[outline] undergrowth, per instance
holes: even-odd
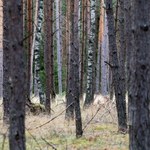
[[[53,111],[51,117],[43,114],[36,115],[30,114],[26,115],[26,146],[27,150],[127,150],[129,145],[128,140],[128,134],[122,134],[118,133],[117,125],[117,121],[115,108],[115,104],[111,102],[103,103],[105,104],[94,105],[90,107],[90,108],[86,110],[82,110],[82,115],[83,129],[84,127],[83,137],[76,139],[75,134],[75,128],[74,121],[69,122],[65,121],[65,113],[61,113],[65,108],[65,104],[61,102],[61,104],[57,103],[53,103],[52,107]],[[2,105],[0,111],[0,118],[1,116],[0,124],[0,150],[9,150],[8,137],[8,127],[3,125],[2,116]],[[97,115],[93,118],[93,117],[99,108]],[[54,120],[50,121],[52,118],[56,118]],[[82,109],[82,103],[80,108]]]

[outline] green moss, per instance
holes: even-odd
[[[45,112],[45,106],[41,104],[37,103],[32,103],[30,106],[30,110],[33,115],[37,115],[41,113]]]

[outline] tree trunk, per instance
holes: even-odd
[[[89,105],[93,102],[94,98],[93,82],[94,78],[93,79],[94,63],[94,49],[95,51],[94,47],[95,33],[95,2],[92,0],[90,5],[90,2],[88,2],[88,9],[89,9],[87,14],[88,16],[88,22],[89,20],[88,27],[88,45],[87,60],[88,58],[87,63],[87,75],[86,96],[84,105],[85,107]],[[91,16],[90,14],[91,11]]]
[[[46,30],[44,30],[45,36],[45,56],[44,54],[45,58],[45,62],[46,78],[46,101],[45,106],[47,113],[51,114],[50,113],[51,105],[51,98],[53,98],[54,87],[53,74],[53,0],[46,0],[48,1],[44,1],[44,11],[45,25],[44,29]]]
[[[1,33],[0,38],[1,39],[0,42],[0,98],[2,101],[3,95],[3,47],[2,43],[3,35],[2,34],[3,30],[3,26],[1,26],[0,29]],[[2,24],[3,22],[3,14],[0,15],[2,15],[0,19],[0,23]],[[0,11],[1,12],[3,12],[3,8],[1,6]],[[2,0],[0,1],[0,5],[2,5]]]
[[[82,28],[82,29],[81,33],[82,31],[81,36],[82,40],[81,44],[80,57],[80,99],[84,100],[83,99],[83,91],[84,77],[84,58],[85,44],[85,17],[86,13],[85,15],[86,10],[85,12],[86,8],[86,0],[82,0],[82,18],[81,16],[82,20],[82,24],[81,22]]]
[[[108,41],[108,29],[107,16],[105,12],[104,13],[104,30],[102,40],[101,55],[101,94],[105,96],[106,95],[108,95],[108,88],[109,82],[108,84],[109,75],[109,71],[108,64],[105,63],[108,62],[109,62],[109,51],[108,44],[109,46]]]
[[[34,90],[36,86],[37,85],[40,101],[40,102],[42,105],[45,101],[45,96],[42,88],[42,84],[40,78],[40,48],[42,37],[42,32],[43,16],[43,0],[39,0],[38,11],[37,25],[36,30],[35,37],[36,35],[35,39],[34,52],[34,66],[35,64],[34,68],[35,66],[34,79]]]
[[[120,74],[121,78],[120,83],[122,86],[121,85],[122,91],[122,97],[124,100],[125,102],[126,88],[126,79],[125,64],[125,53],[126,55],[125,48],[125,34],[124,29],[125,31],[124,22],[124,0],[119,0],[118,3],[118,15],[117,19],[118,17],[117,24],[117,39],[118,53],[118,57],[120,68]]]
[[[68,12],[69,14],[70,11],[70,15],[68,14],[69,16],[67,16],[71,18],[69,18],[70,22],[70,43],[68,55],[68,64],[67,68],[68,72],[67,84],[67,88],[66,92],[67,90],[66,97],[67,101],[66,106],[67,107],[66,112],[66,118],[67,120],[72,119],[74,119],[74,98],[73,100],[74,95],[72,94],[74,86],[73,83],[74,85],[73,78],[74,74],[73,63],[74,59],[73,61],[73,55],[74,51],[72,50],[74,50],[73,43],[74,42],[73,39],[73,22],[74,24],[73,19],[73,13],[74,3],[70,3],[68,0],[68,4],[70,4],[66,7],[68,7]],[[70,5],[70,9],[69,7]]]
[[[67,95],[67,93],[70,91],[67,91],[68,89],[69,78],[68,74],[69,70],[69,61],[70,47],[70,0],[67,0],[66,5],[67,5],[66,14],[66,47],[67,59],[66,63],[67,61],[67,64],[66,69],[67,67],[66,76],[66,100],[67,98],[68,93]]]
[[[100,84],[101,86],[100,82],[101,74],[100,76],[101,72],[101,54],[102,44],[102,40],[104,29],[104,7],[103,9],[104,1],[102,0],[100,2],[100,14],[99,25],[98,40],[98,45],[97,60],[96,75],[96,93],[100,93],[100,88],[101,88]]]
[[[31,72],[31,62],[32,52],[31,54],[32,50],[31,52],[32,44],[32,32],[33,34],[32,27],[32,0],[28,0],[27,3],[27,37],[28,35],[27,42],[28,55],[27,60],[28,60],[27,63],[27,101],[31,102],[30,99],[30,93],[32,93],[32,88],[30,87],[31,83],[31,78],[32,80],[31,75],[32,75]]]
[[[9,36],[10,32],[10,21],[11,21],[9,17],[10,17],[8,13],[8,12],[10,8],[8,6],[8,1],[6,0],[3,1],[3,7],[4,5],[3,10],[3,115],[4,113],[3,117],[3,121],[6,123],[8,123],[9,117],[9,106],[11,94],[10,92],[11,92],[10,82],[9,80],[10,76],[9,76],[10,74],[11,62],[11,54],[10,49],[11,49],[10,45],[11,46],[8,41],[11,40]]]
[[[10,126],[9,129],[9,146],[10,150],[25,150],[25,113],[26,91],[26,84],[25,55],[25,51],[23,47],[23,15],[22,17],[23,11],[23,1],[21,0],[4,0],[3,6],[4,10],[4,38],[3,42],[4,46],[4,92],[5,98],[9,99],[9,103],[8,108],[10,112],[9,119]]]
[[[129,58],[129,106],[129,135],[130,147],[129,145],[130,150],[149,150],[150,148],[150,141],[149,143],[150,135],[150,60],[150,7],[150,1],[142,0],[144,1],[136,0],[132,0],[130,4],[129,14],[128,18],[130,15],[131,22],[129,21],[131,23],[131,27],[129,30],[129,36],[131,36],[131,41],[130,43],[132,47]]]
[[[66,119],[73,119],[74,117],[74,110],[75,112],[76,132],[76,136],[77,138],[82,136],[83,131],[82,130],[82,124],[80,107],[79,94],[79,43],[78,38],[79,40],[78,27],[78,18],[79,0],[74,0],[71,4],[70,10],[71,12],[70,19],[71,17],[71,36],[70,38],[71,42],[69,62],[69,67],[68,78],[69,76],[68,85],[67,102]]]
[[[34,27],[33,36],[32,44],[31,51],[31,60],[30,64],[31,62],[30,66],[31,64],[30,71],[31,80],[30,85],[30,98],[32,95],[33,85],[33,71],[34,73],[33,68],[33,64],[34,60],[33,62],[34,56],[34,54],[35,42],[37,34],[37,30],[38,20],[39,19],[38,16],[39,12],[38,11],[39,4],[39,0],[37,0],[35,3],[35,11],[34,20],[34,24],[33,29]],[[36,97],[38,95],[40,94],[35,94],[36,92],[33,92]],[[35,91],[35,85],[34,87],[34,91]]]
[[[59,4],[60,4],[59,0],[56,0],[56,30],[57,44],[57,57],[58,71],[58,88],[59,94],[62,94],[62,49],[61,40],[62,38],[60,37],[61,35],[60,20],[62,19],[60,19],[61,17],[59,16],[63,15],[59,13],[59,8],[61,9]]]
[[[119,131],[123,131],[127,129],[126,111],[125,99],[124,101],[123,97],[123,93],[120,81],[121,79],[120,72],[119,68],[120,69],[118,61],[117,51],[116,40],[115,30],[114,26],[114,22],[113,9],[112,0],[106,0],[106,11],[108,22],[108,34],[109,42],[110,60],[111,60],[110,64],[112,71],[112,75],[114,87],[115,92],[116,102],[117,111],[118,121]]]
[[[77,138],[82,136],[83,131],[82,130],[82,126],[81,113],[80,109],[79,92],[79,43],[78,38],[79,40],[78,27],[78,23],[79,15],[78,17],[79,13],[78,14],[79,6],[79,0],[74,0],[74,7],[73,11],[74,11],[72,28],[73,28],[72,30],[74,34],[73,33],[73,37],[72,41],[73,39],[71,46],[72,46],[73,58],[74,63],[73,61],[74,77],[73,81],[74,79],[74,85],[73,83],[74,87],[73,91],[75,106],[75,114],[76,130],[76,136]]]

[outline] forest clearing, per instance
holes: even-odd
[[[26,142],[27,150],[127,150],[129,145],[128,138],[128,134],[124,134],[118,133],[117,126],[117,120],[115,106],[114,102],[107,102],[102,99],[102,96],[100,96],[102,103],[98,105],[94,105],[90,107],[90,108],[86,110],[82,110],[82,114],[83,128],[85,127],[82,138],[76,139],[75,132],[75,128],[74,121],[69,122],[65,121],[65,112],[64,114],[65,107],[65,103],[58,98],[59,104],[53,103],[52,106],[52,116],[50,117],[47,115],[42,114],[36,115],[31,114],[26,115]],[[8,128],[3,124],[2,117],[2,104],[0,107],[0,150],[8,150]],[[34,98],[33,102],[37,102],[37,98]],[[83,105],[81,102],[81,107]]]

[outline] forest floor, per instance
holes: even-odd
[[[101,101],[101,103],[93,105],[89,108],[85,110],[82,109],[82,115],[83,129],[84,129],[82,138],[76,139],[75,134],[75,128],[74,121],[69,122],[65,121],[65,103],[59,99],[59,103],[52,103],[52,113],[51,117],[47,115],[42,114],[34,115],[30,113],[27,113],[26,118],[26,144],[27,150],[128,150],[128,134],[121,134],[117,132],[117,120],[115,108],[115,103],[110,101]],[[0,150],[8,150],[8,127],[3,125],[2,116],[2,105],[0,105]],[[82,101],[81,103],[81,109],[82,107]],[[99,98],[102,99],[102,97]]]

